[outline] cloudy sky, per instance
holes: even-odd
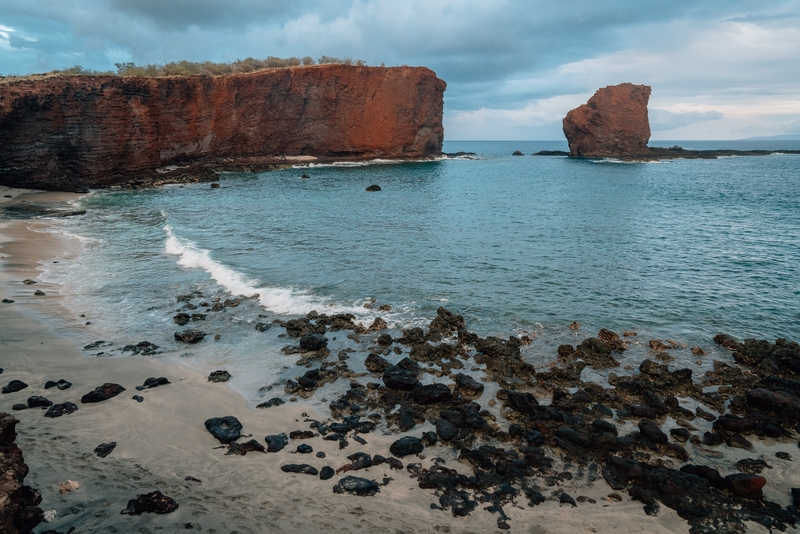
[[[228,61],[247,57],[324,55],[362,59],[373,65],[425,65],[449,83],[445,98],[446,139],[563,139],[560,121],[567,111],[585,102],[598,87],[624,82],[651,84],[650,116],[654,139],[733,139],[800,132],[800,0],[391,0],[0,0],[0,71],[1,75],[34,73],[77,65],[98,70],[113,70],[115,62],[160,63],[182,59]]]

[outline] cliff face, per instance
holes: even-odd
[[[28,468],[23,459],[22,452],[15,444],[17,419],[6,413],[0,411],[0,534],[17,534],[30,533],[42,520],[44,512],[37,506],[41,501],[41,497],[37,491],[23,484],[23,480],[28,473]]]
[[[563,120],[563,130],[569,144],[569,156],[590,157],[617,157],[646,155],[650,153],[647,145],[650,135],[650,131],[647,107],[651,90],[650,86],[625,83],[599,89],[587,103],[569,112]]]
[[[406,67],[387,68],[323,65],[273,70],[221,77],[124,78],[113,76],[75,76],[0,83],[0,184],[22,187],[71,190],[133,182],[152,182],[183,172],[195,173],[216,169],[251,169],[285,161],[390,158],[419,158],[440,153],[443,139],[442,119],[444,83],[430,69]]]

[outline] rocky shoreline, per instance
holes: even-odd
[[[65,352],[0,336],[3,348],[1,409],[15,408],[34,487],[40,488],[53,532],[64,532],[77,525],[154,525],[225,531],[263,522],[282,525],[274,531],[337,530],[324,519],[333,506],[344,515],[361,509],[394,510],[387,516],[404,521],[403,531],[459,529],[468,532],[471,524],[526,531],[533,517],[552,517],[541,532],[566,531],[571,517],[598,516],[607,510],[612,521],[655,521],[673,515],[683,521],[668,528],[700,532],[741,532],[757,525],[780,531],[797,522],[800,478],[795,467],[800,414],[800,346],[793,341],[738,340],[720,333],[712,341],[719,348],[712,369],[702,375],[673,363],[677,354],[706,358],[712,347],[686,347],[676,340],[640,340],[634,331],[616,333],[605,329],[551,349],[550,366],[536,368],[525,358],[525,347],[538,342],[534,336],[482,337],[470,331],[463,317],[442,307],[427,327],[395,330],[379,317],[364,325],[354,315],[316,313],[271,323],[253,316],[256,331],[281,331],[284,356],[296,357],[296,371],[281,386],[283,390],[252,409],[223,386],[231,374],[220,368],[207,377],[158,360],[169,353],[149,341],[123,345],[107,341],[86,344],[84,355],[65,367],[53,355]],[[196,292],[178,295],[169,335],[188,348],[214,343],[213,317],[237,308],[237,314],[251,313],[243,297],[214,298]],[[237,509],[208,510],[246,480],[256,500]],[[276,488],[306,502],[299,508],[288,499],[265,507],[256,520],[254,503],[272,499]],[[17,292],[54,294],[54,287],[24,285],[21,273],[11,283]],[[317,514],[304,526],[278,518],[278,510]],[[627,355],[634,343],[646,346],[647,356],[633,362]],[[10,293],[16,302],[2,303],[4,314],[25,307],[26,300]],[[306,402],[326,398],[327,409],[315,414]],[[335,382],[344,386],[335,397],[324,397]],[[3,332],[22,332],[24,323],[18,322]],[[663,524],[643,523],[649,531],[664,530]],[[389,304],[369,303],[375,310],[390,310]],[[568,327],[578,335],[583,328],[575,322]],[[379,522],[369,527],[375,533],[386,526]]]

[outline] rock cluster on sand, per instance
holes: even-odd
[[[28,468],[23,459],[22,452],[16,444],[16,425],[19,421],[9,414],[0,412],[0,531],[4,534],[28,534],[43,520],[43,512],[38,505],[42,502],[39,492],[23,484],[25,478],[28,473]]]
[[[624,83],[599,89],[586,103],[570,111],[563,120],[563,130],[570,148],[569,155],[581,157],[619,157],[640,156],[649,154],[648,143],[650,136],[650,130],[647,106],[652,89],[648,86]]]

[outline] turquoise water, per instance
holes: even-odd
[[[431,320],[440,305],[465,316],[470,329],[485,336],[530,332],[555,343],[569,334],[568,323],[580,321],[588,335],[602,327],[706,344],[715,333],[726,332],[738,337],[800,338],[800,156],[782,155],[641,163],[577,160],[560,157],[512,157],[513,150],[567,149],[564,142],[446,142],[445,152],[474,151],[479,159],[453,159],[431,162],[300,168],[269,172],[223,174],[217,190],[204,183],[130,192],[96,192],[82,200],[87,216],[59,222],[62,229],[85,239],[85,253],[75,263],[50,265],[44,276],[62,281],[67,304],[92,319],[99,336],[103,331],[172,348],[177,295],[199,290],[207,297],[259,296],[225,312],[225,323],[206,322],[203,329],[224,333],[210,364],[238,361],[270,366],[268,353],[287,341],[255,331],[251,323],[316,311],[350,311],[366,322],[381,314],[397,329]],[[651,143],[690,148],[800,148],[800,142],[683,142]],[[362,307],[370,297],[393,307],[387,314]],[[369,184],[381,185],[381,192],[365,192]]]

